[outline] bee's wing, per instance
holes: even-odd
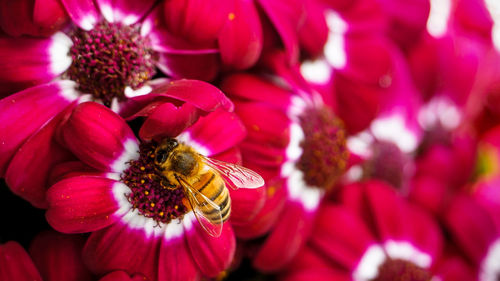
[[[202,156],[205,163],[214,169],[219,172],[219,173],[228,185],[233,189],[243,188],[247,188],[251,189],[260,187],[264,185],[264,179],[257,173],[249,169],[239,165],[226,162]]]
[[[214,237],[219,237],[222,231],[223,221],[221,211],[219,206],[211,200],[194,188],[187,182],[180,178],[178,178],[179,184],[184,188],[186,196],[187,197],[192,209],[195,216],[202,227],[208,234]],[[210,212],[205,211],[207,205],[211,206],[210,207]]]

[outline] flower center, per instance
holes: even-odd
[[[418,266],[411,262],[400,259],[388,259],[379,267],[378,276],[370,281],[427,281],[431,280],[432,276],[428,271]]]
[[[185,204],[185,197],[183,189],[176,185],[169,182],[156,167],[154,162],[156,143],[140,143],[140,156],[138,160],[133,160],[129,162],[129,168],[123,172],[121,179],[130,189],[132,192],[126,195],[129,202],[132,204],[133,208],[138,210],[143,216],[154,219],[157,223],[168,223],[173,219],[181,217],[188,211]]]
[[[372,146],[372,157],[363,165],[364,177],[369,178],[376,178],[384,180],[399,188],[403,186],[405,168],[409,161],[404,153],[399,148],[397,145],[391,142],[381,141],[375,141]]]
[[[303,150],[301,157],[297,163],[297,167],[304,173],[304,179],[309,186],[314,186],[328,189],[342,175],[345,170],[348,156],[348,151],[346,145],[345,133],[342,121],[334,115],[332,111],[327,107],[315,108],[312,107],[305,110],[299,118],[304,134],[304,139],[300,144]]]
[[[98,24],[91,30],[76,29],[70,35],[73,42],[70,52],[72,59],[72,64],[66,73],[68,78],[77,82],[81,91],[92,94],[95,99],[100,99],[105,105],[110,106],[112,101],[115,96],[119,100],[125,99],[124,91],[127,86],[134,90],[139,88],[155,74],[156,55],[152,49],[148,39],[140,35],[138,26],[130,26],[119,23],[110,23],[103,21]]]

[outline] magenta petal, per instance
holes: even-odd
[[[198,43],[216,40],[218,34],[224,23],[227,21],[228,7],[227,1],[215,0],[206,0],[202,1],[196,0],[181,0],[179,1],[165,1],[163,7],[163,17],[168,28],[175,35],[180,36],[190,41]]]
[[[244,188],[236,190],[229,188],[229,191],[231,199],[231,223],[241,224],[253,219],[258,213],[262,208],[265,202],[266,198],[266,189],[263,187],[255,189],[244,189]]]
[[[22,247],[21,245],[14,241],[10,241],[5,244],[0,244],[0,280],[32,281],[42,281],[41,277],[28,254]]]
[[[192,229],[187,231],[186,234],[187,243],[192,256],[196,263],[200,271],[204,276],[211,277],[215,277],[222,271],[228,268],[234,256],[236,245],[234,233],[229,223],[224,223],[220,237],[215,238],[206,233],[197,222],[195,222]]]
[[[476,264],[480,264],[485,256],[489,247],[495,239],[497,239],[500,233],[496,228],[494,222],[487,212],[476,202],[472,198],[461,195],[458,195],[451,204],[445,215],[446,223],[451,230],[453,237],[461,248]]]
[[[93,28],[93,27],[97,22],[99,18],[98,10],[96,8],[92,0],[61,0],[62,4],[64,5],[67,12],[71,18],[74,23],[80,27],[85,30],[89,30]]]
[[[64,53],[68,53],[71,44],[69,39],[66,35],[58,34],[52,37],[44,39],[32,38],[0,38],[0,59],[3,63],[3,67],[0,70],[0,85],[23,84],[25,88],[50,81],[65,71],[71,65],[71,58]]]
[[[214,111],[219,108],[229,111],[233,111],[233,103],[225,96],[223,92],[216,87],[208,83],[201,81],[185,79],[173,81],[157,86],[151,94],[160,94],[164,96],[171,97],[192,104],[198,108],[205,111]]]
[[[159,59],[156,66],[164,73],[171,77],[178,79],[182,78],[197,79],[205,81],[210,81],[214,79],[220,70],[220,63],[218,54],[210,52],[185,52],[165,53],[159,52]]]
[[[13,158],[5,174],[6,182],[12,191],[38,208],[47,208],[47,203],[45,199],[46,189],[49,187],[48,182],[49,172],[54,165],[74,158],[74,156],[54,140],[54,135],[60,123],[72,109],[74,105],[68,107],[56,117],[49,121],[43,128],[33,135],[22,145]]]
[[[198,121],[184,131],[188,138],[206,148],[208,153],[206,156],[210,156],[224,151],[236,145],[242,141],[246,134],[245,128],[236,114],[221,110],[218,110],[198,119]]]
[[[140,274],[134,274],[131,278],[126,272],[122,271],[114,271],[102,277],[99,281],[145,281],[149,280],[144,276]]]
[[[370,245],[375,243],[375,239],[366,225],[359,216],[345,208],[334,206],[327,206],[320,210],[318,216],[316,225],[312,235],[311,242],[314,247],[321,250],[321,253],[329,258],[331,262],[338,264],[351,271],[355,269],[361,258]],[[342,227],[337,226],[342,225]]]
[[[263,33],[258,13],[253,1],[236,0],[227,2],[230,10],[229,19],[221,31],[218,38],[222,61],[225,66],[236,69],[244,69],[252,66],[258,59],[261,53],[263,46]]]
[[[46,213],[46,217],[49,224],[57,230],[64,233],[80,233],[98,230],[108,226],[120,218],[114,214],[119,210],[120,206],[116,200],[113,193],[113,189],[122,184],[110,179],[106,178],[87,176],[82,176],[65,179],[52,186],[47,192],[47,200],[49,204],[49,208]]]
[[[53,83],[47,84],[31,88],[0,100],[0,176],[3,176],[7,168],[8,163],[16,151],[24,141],[51,119],[64,109],[78,97],[70,93],[74,91],[74,83],[69,81],[60,81]]]
[[[150,10],[153,5],[155,1],[153,0],[134,1],[132,0],[96,0],[103,15],[108,22],[121,22],[125,24],[130,25],[135,23],[139,20]]]
[[[93,167],[102,171],[112,171],[121,172],[126,162],[138,152],[137,141],[132,131],[123,119],[105,106],[92,102],[87,102],[79,105],[75,108],[68,120],[62,127],[62,136],[66,145],[80,160]]]
[[[35,28],[33,25],[32,18],[33,6],[32,1],[26,0],[12,1],[6,0],[2,0],[0,3],[0,25],[3,30],[9,35],[14,36],[19,36],[25,34],[34,34]]]
[[[193,106],[192,104],[186,103],[178,107],[170,103],[165,103],[155,109],[156,110],[150,115],[146,119],[139,132],[139,135],[142,140],[149,140],[154,139],[159,140],[166,137],[175,137],[195,122],[201,116],[201,111]]]
[[[57,0],[35,0],[34,6],[33,19],[34,23],[38,26],[41,27],[44,32],[50,34],[61,29],[65,25],[69,18],[61,2]]]
[[[408,211],[406,212],[407,216],[406,220],[411,222],[410,226],[411,228],[410,241],[421,250],[427,253],[431,256],[433,262],[439,260],[441,254],[443,249],[443,240],[442,236],[441,231],[439,227],[432,217],[431,217],[425,212],[419,208],[415,207],[416,206],[407,205]]]
[[[310,234],[314,218],[314,214],[307,211],[299,204],[288,202],[284,209],[285,209],[272,231],[260,249],[253,262],[254,266],[261,271],[268,272],[276,271],[283,268],[292,260],[303,245]]]
[[[306,13],[304,1],[291,0],[279,1],[272,1],[260,0],[258,2],[269,18],[278,32],[284,45],[287,57],[290,62],[294,63],[297,61],[299,54],[299,46],[297,30],[306,16]]]
[[[322,53],[328,37],[328,29],[325,18],[324,14],[324,10],[322,6],[314,1],[305,1],[306,8],[306,17],[304,23],[300,27],[298,31],[299,41],[302,47],[313,57],[319,56]]]
[[[142,229],[131,229],[126,224],[116,223],[109,227],[91,234],[83,250],[83,258],[86,264],[91,271],[99,275],[118,270],[123,270],[130,274],[140,273],[146,276],[150,280],[157,280],[159,250],[160,244],[160,237],[151,236],[147,236]]]
[[[163,238],[160,250],[158,280],[161,281],[182,281],[199,280],[199,272],[196,266],[186,243],[186,240],[181,237],[168,240]]]
[[[56,280],[79,281],[90,281],[95,280],[83,263],[81,253],[86,239],[82,236],[76,235],[66,235],[58,233],[54,231],[46,231],[37,235],[31,243],[29,251],[32,258],[44,280]]]
[[[352,280],[350,275],[346,272],[335,271],[331,269],[327,268],[323,268],[321,269],[309,269],[297,272],[293,274],[289,275],[284,278],[279,280],[288,281],[307,281],[311,280],[320,281],[329,281],[333,280],[338,281],[348,281]]]

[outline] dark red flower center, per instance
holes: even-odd
[[[119,23],[110,23],[103,21],[98,24],[91,30],[75,29],[70,35],[73,42],[70,52],[72,59],[72,64],[66,73],[68,78],[77,82],[82,92],[92,94],[94,98],[102,101],[105,105],[110,106],[112,99],[116,97],[120,100],[125,99],[124,91],[127,86],[134,90],[139,88],[155,74],[156,55],[152,49],[148,39],[140,35],[139,26],[130,26]]]
[[[154,163],[156,143],[140,143],[140,158],[129,162],[129,168],[123,172],[121,180],[133,191],[127,195],[128,201],[132,204],[133,208],[138,210],[140,214],[146,217],[154,219],[157,223],[168,223],[173,219],[182,217],[188,211],[184,202],[185,198],[184,192],[182,188],[169,182],[156,167]]]
[[[379,268],[378,274],[376,278],[375,278],[370,281],[428,281],[432,279],[432,276],[427,270],[420,267],[411,262],[399,259],[387,259]]]
[[[328,189],[342,175],[346,168],[348,153],[346,145],[345,131],[341,120],[335,116],[331,110],[327,107],[322,107],[318,108],[310,107],[300,116],[300,124],[304,133],[304,139],[300,144],[303,150],[301,157],[296,166],[303,172],[306,183],[310,186],[314,186]]]
[[[402,187],[404,179],[405,168],[410,160],[408,158],[399,148],[398,146],[391,142],[381,141],[375,141],[372,146],[372,157],[363,165],[364,177],[369,178],[375,178],[387,181],[395,187]]]

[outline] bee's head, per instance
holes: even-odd
[[[156,165],[158,166],[162,166],[166,161],[171,152],[176,148],[179,144],[177,140],[172,138],[166,138],[159,144],[155,150],[155,155],[154,160]]]

